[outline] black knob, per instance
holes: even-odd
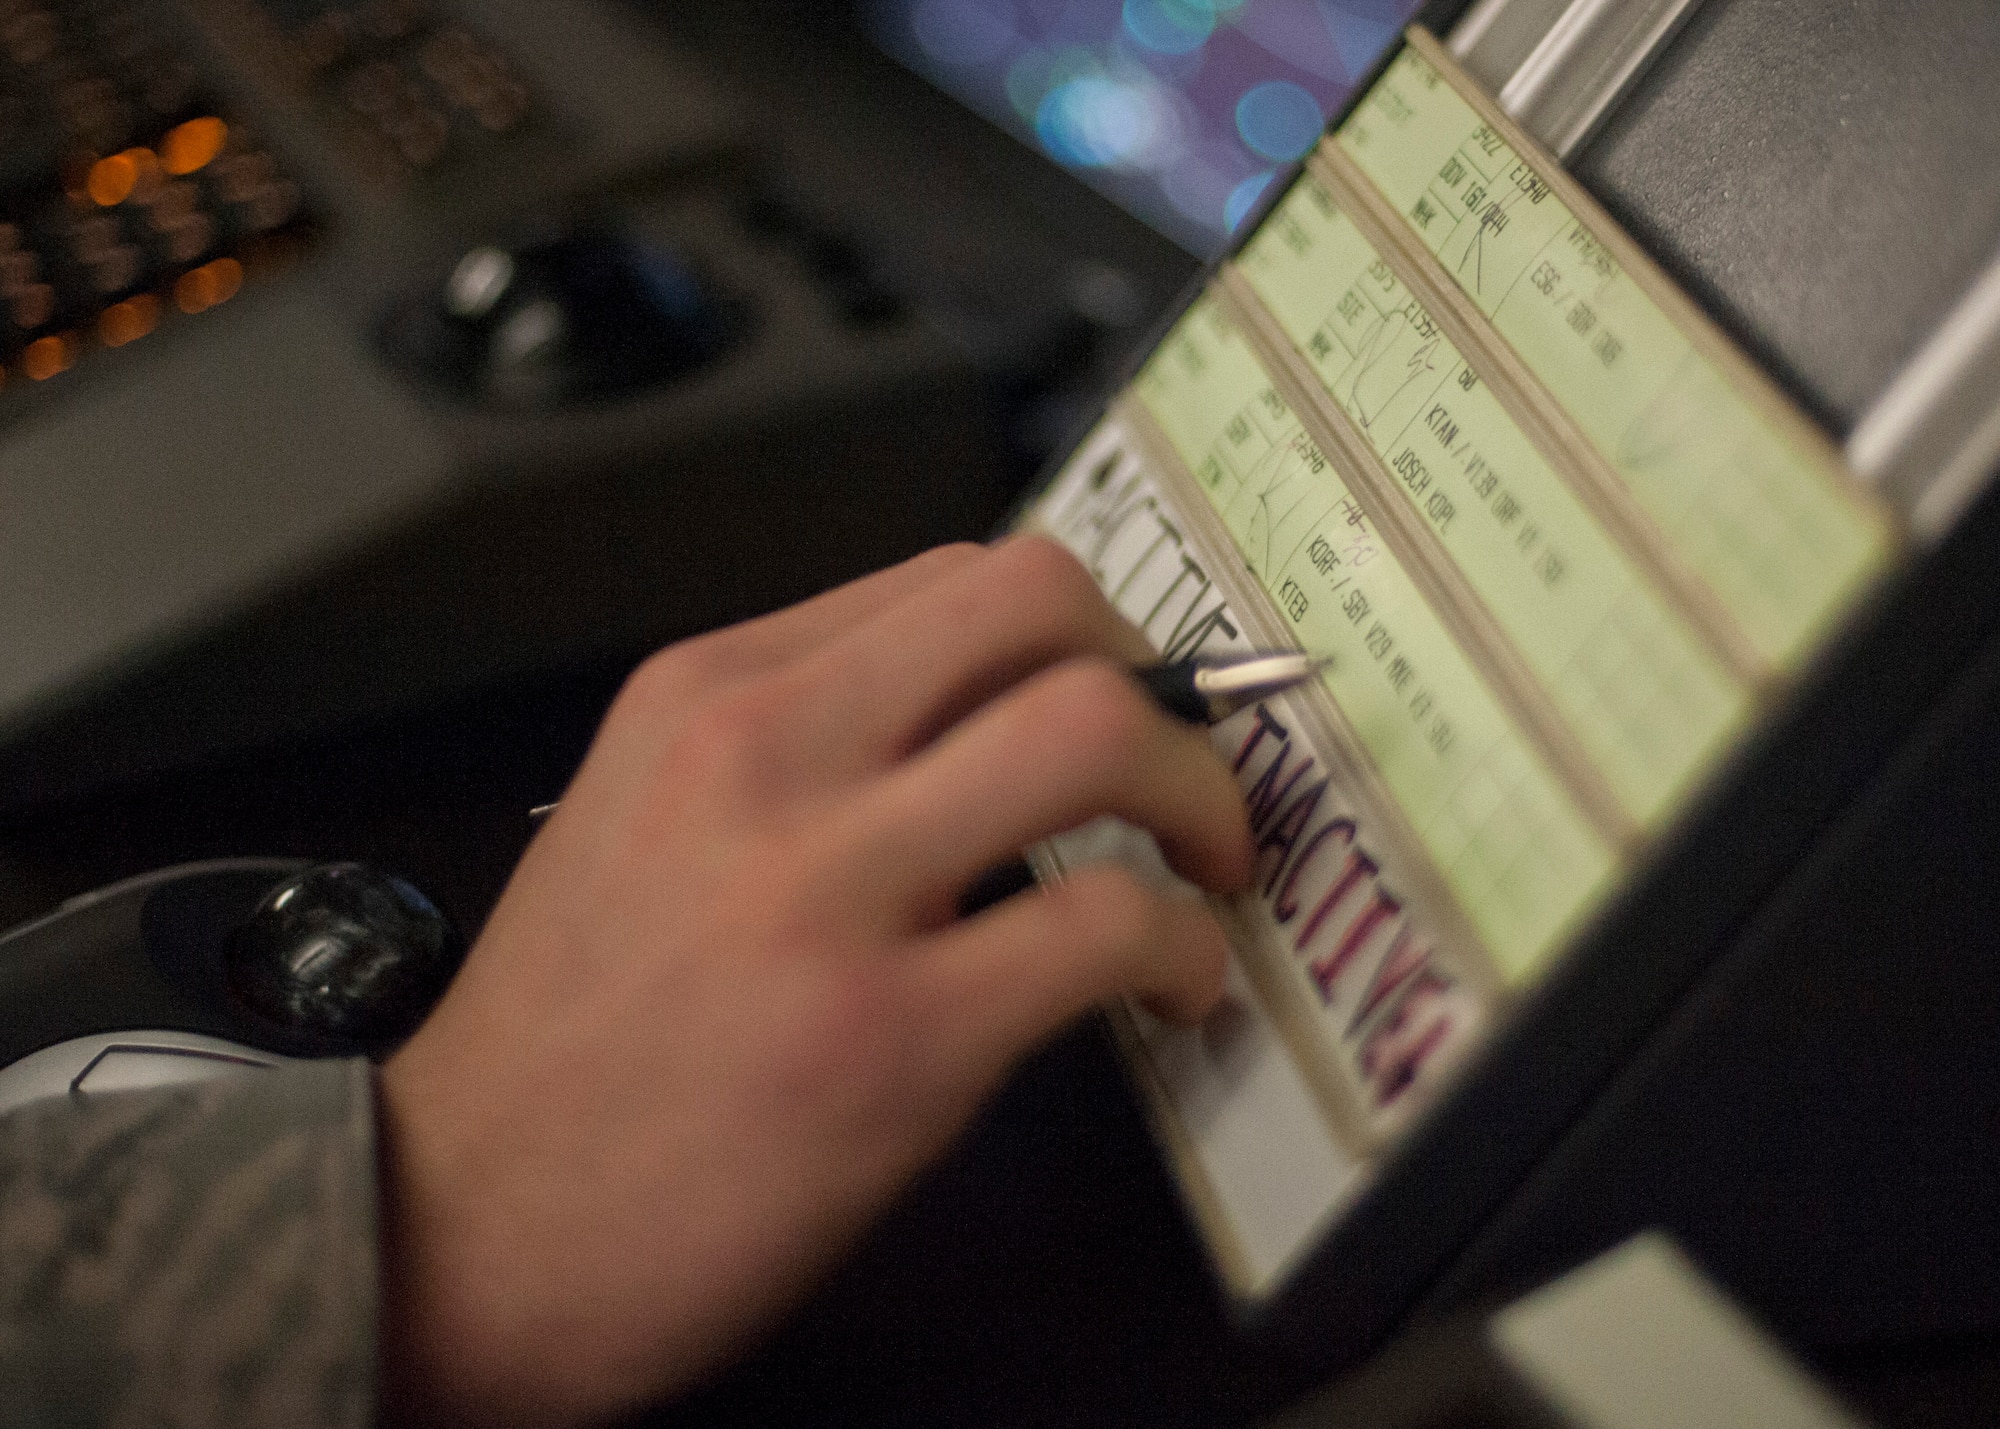
[[[464,254],[441,286],[395,308],[382,329],[383,351],[392,365],[432,389],[481,404],[527,409],[611,400],[672,382],[710,363],[729,347],[741,327],[738,305],[718,298],[688,261],[668,249],[603,230],[587,228],[552,240],[509,248],[482,245]]]
[[[446,917],[412,884],[358,864],[344,863],[311,867],[277,884],[229,938],[223,956],[232,994],[253,1013],[296,1033],[378,1056],[403,1040],[423,1021],[464,959],[465,943]]]

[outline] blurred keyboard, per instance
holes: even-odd
[[[431,171],[467,155],[492,150],[527,123],[534,111],[531,89],[515,65],[461,21],[441,16],[416,0],[373,0],[357,5],[315,0],[266,0],[262,7],[287,43],[293,57],[323,107],[354,122],[365,137],[373,167],[380,177]]]
[[[149,335],[162,324],[202,314],[232,298],[244,284],[293,261],[311,237],[313,217],[298,181],[240,117],[201,81],[189,57],[150,7],[125,0],[0,0],[0,390],[54,379],[80,363]]]
[[[0,0],[0,813],[299,741],[559,670],[615,668],[672,639],[771,607],[939,541],[986,535],[1075,412],[1041,395],[1124,342],[1186,278],[1186,257],[874,51],[842,16],[754,0],[652,9],[604,0]],[[466,307],[447,282],[468,255],[510,254],[506,297]]]
[[[243,287],[295,262],[314,237],[317,214],[299,178],[202,74],[198,38],[173,9],[145,0],[0,0],[0,389],[50,381],[86,361],[226,302]],[[311,96],[322,123],[366,180],[389,185],[503,150],[537,115],[532,88],[516,65],[466,23],[412,0],[371,0],[357,5],[315,0],[270,0],[236,16],[236,29],[259,41],[277,83]]]

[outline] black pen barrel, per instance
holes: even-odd
[[[1211,721],[1213,713],[1209,698],[1195,689],[1194,678],[1198,666],[1191,662],[1149,666],[1133,671],[1132,676],[1158,707],[1171,716],[1186,723],[1205,725]]]

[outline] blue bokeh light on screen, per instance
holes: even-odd
[[[892,52],[988,116],[1007,126],[1190,249],[1204,255],[1220,249],[1266,194],[1280,167],[1304,155],[1417,9],[1421,0],[870,0],[877,34]]]
[[[1275,170],[1265,170],[1242,181],[1231,191],[1224,205],[1225,226],[1232,232],[1239,228],[1275,178]]]
[[[1239,100],[1234,114],[1239,135],[1252,151],[1273,162],[1290,162],[1301,158],[1313,148],[1327,120],[1314,96],[1299,85],[1283,80],[1267,80],[1248,89]]]
[[[1146,156],[1155,150],[1170,120],[1151,85],[1089,72],[1067,80],[1047,92],[1037,107],[1035,129],[1048,153],[1063,162],[1086,168],[1143,165]]]
[[[1126,31],[1144,47],[1160,54],[1180,56],[1198,51],[1213,34],[1216,18],[1214,9],[1195,0],[1124,0],[1122,15]]]

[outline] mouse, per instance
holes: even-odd
[[[180,1084],[267,1069],[308,1057],[387,1056],[421,1024],[464,960],[467,944],[450,920],[413,883],[359,863],[241,858],[182,865],[142,875],[69,900],[52,913],[0,936],[0,1113],[41,1099]]]

